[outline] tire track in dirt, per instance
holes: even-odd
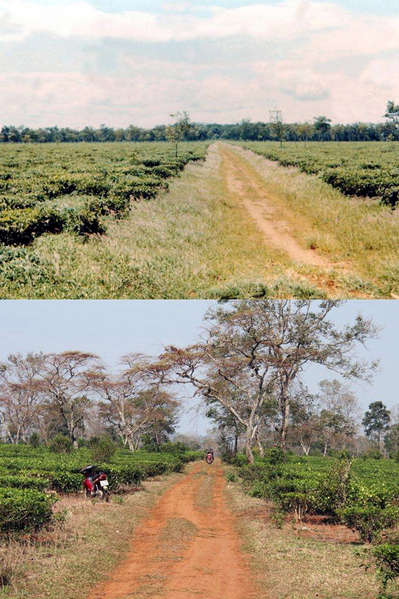
[[[324,269],[332,269],[338,266],[329,261],[325,257],[318,254],[313,250],[301,247],[291,234],[289,230],[288,223],[280,218],[276,209],[267,199],[265,191],[255,180],[252,173],[245,166],[245,161],[235,151],[228,149],[223,145],[218,144],[218,150],[222,157],[226,174],[226,181],[229,191],[239,197],[245,207],[264,235],[265,241],[276,249],[285,251],[293,261],[302,263],[306,265],[320,267]]]
[[[108,581],[97,585],[88,599],[159,599],[252,599],[255,595],[251,586],[249,569],[240,548],[240,540],[234,528],[234,517],[227,504],[224,492],[226,484],[220,462],[216,461],[211,467],[201,462],[190,466],[183,480],[168,490],[154,508],[151,515],[138,529],[132,541],[131,549],[127,557],[111,575]]]

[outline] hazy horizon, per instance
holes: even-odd
[[[286,122],[305,121],[324,113],[335,123],[381,122],[387,101],[399,98],[399,19],[396,0],[377,2],[370,0],[264,0],[185,0],[179,1],[147,0],[0,0],[0,104],[3,123],[34,127],[53,126],[80,128],[104,124],[125,127],[131,124],[148,128],[165,121],[167,116],[179,110],[188,110],[194,122],[217,122],[224,124],[248,119],[267,122],[269,109],[280,107]]]

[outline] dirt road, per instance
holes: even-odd
[[[287,223],[283,220],[274,206],[268,199],[264,186],[258,178],[254,177],[254,172],[248,168],[248,164],[245,160],[245,153],[242,149],[237,147],[233,149],[223,144],[218,144],[217,150],[221,154],[224,165],[226,180],[229,191],[239,197],[258,227],[264,233],[265,242],[277,249],[286,252],[291,259],[302,264],[330,269],[335,268],[333,264],[313,250],[302,247],[295,239]]]
[[[240,551],[240,541],[234,529],[234,517],[229,509],[224,496],[225,481],[220,463],[216,462],[212,465],[197,463],[188,467],[188,471],[181,482],[169,489],[155,506],[150,517],[140,527],[134,536],[128,556],[111,575],[108,581],[97,586],[89,599],[159,599],[249,599],[253,597],[245,555]]]

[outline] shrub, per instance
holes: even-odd
[[[0,532],[5,533],[19,531],[34,531],[49,523],[52,518],[52,506],[56,499],[54,496],[47,495],[39,491],[30,489],[0,488]]]
[[[62,231],[64,226],[64,220],[60,212],[56,209],[44,206],[40,206],[33,208],[4,210],[0,214],[0,242],[9,245],[28,244],[32,243],[35,238],[46,232],[54,233],[58,233]]]
[[[15,488],[36,489],[42,491],[49,487],[50,483],[50,479],[48,478],[29,476],[19,474],[17,475],[0,475],[0,488],[8,487],[9,488]]]
[[[51,476],[51,488],[56,491],[60,493],[73,493],[79,492],[82,487],[82,482],[83,478],[81,474],[74,473],[62,470],[59,470],[54,472]]]
[[[381,595],[384,596],[390,582],[395,581],[399,576],[399,544],[384,543],[374,548],[371,552],[371,554],[375,561],[377,567],[378,577],[381,583]]]
[[[35,433],[32,433],[29,439],[29,444],[33,447],[37,448],[40,444],[40,438],[39,434],[34,432]]]
[[[265,455],[265,459],[266,459],[273,465],[277,465],[286,462],[287,458],[286,454],[284,452],[281,448],[277,447],[273,447],[267,451]]]
[[[70,438],[62,434],[60,434],[53,438],[49,446],[50,450],[55,453],[70,453],[73,448],[73,444]]]
[[[359,532],[360,539],[365,542],[371,542],[376,539],[380,532],[385,529],[395,526],[398,522],[399,510],[397,507],[380,508],[373,506],[363,507],[355,506],[348,506],[337,511],[345,525]]]
[[[94,438],[89,442],[89,446],[91,451],[91,458],[93,463],[98,463],[109,462],[116,450],[116,447],[113,441],[108,437],[102,437],[100,438]]]
[[[54,278],[54,269],[51,264],[25,248],[19,247],[12,247],[0,246],[0,283],[7,287],[9,286],[9,282],[17,282],[23,284],[39,284],[50,281]]]

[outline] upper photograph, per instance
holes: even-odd
[[[148,0],[0,0],[0,299],[232,299],[271,298],[399,299],[399,21],[397,0],[190,0],[186,1]]]

